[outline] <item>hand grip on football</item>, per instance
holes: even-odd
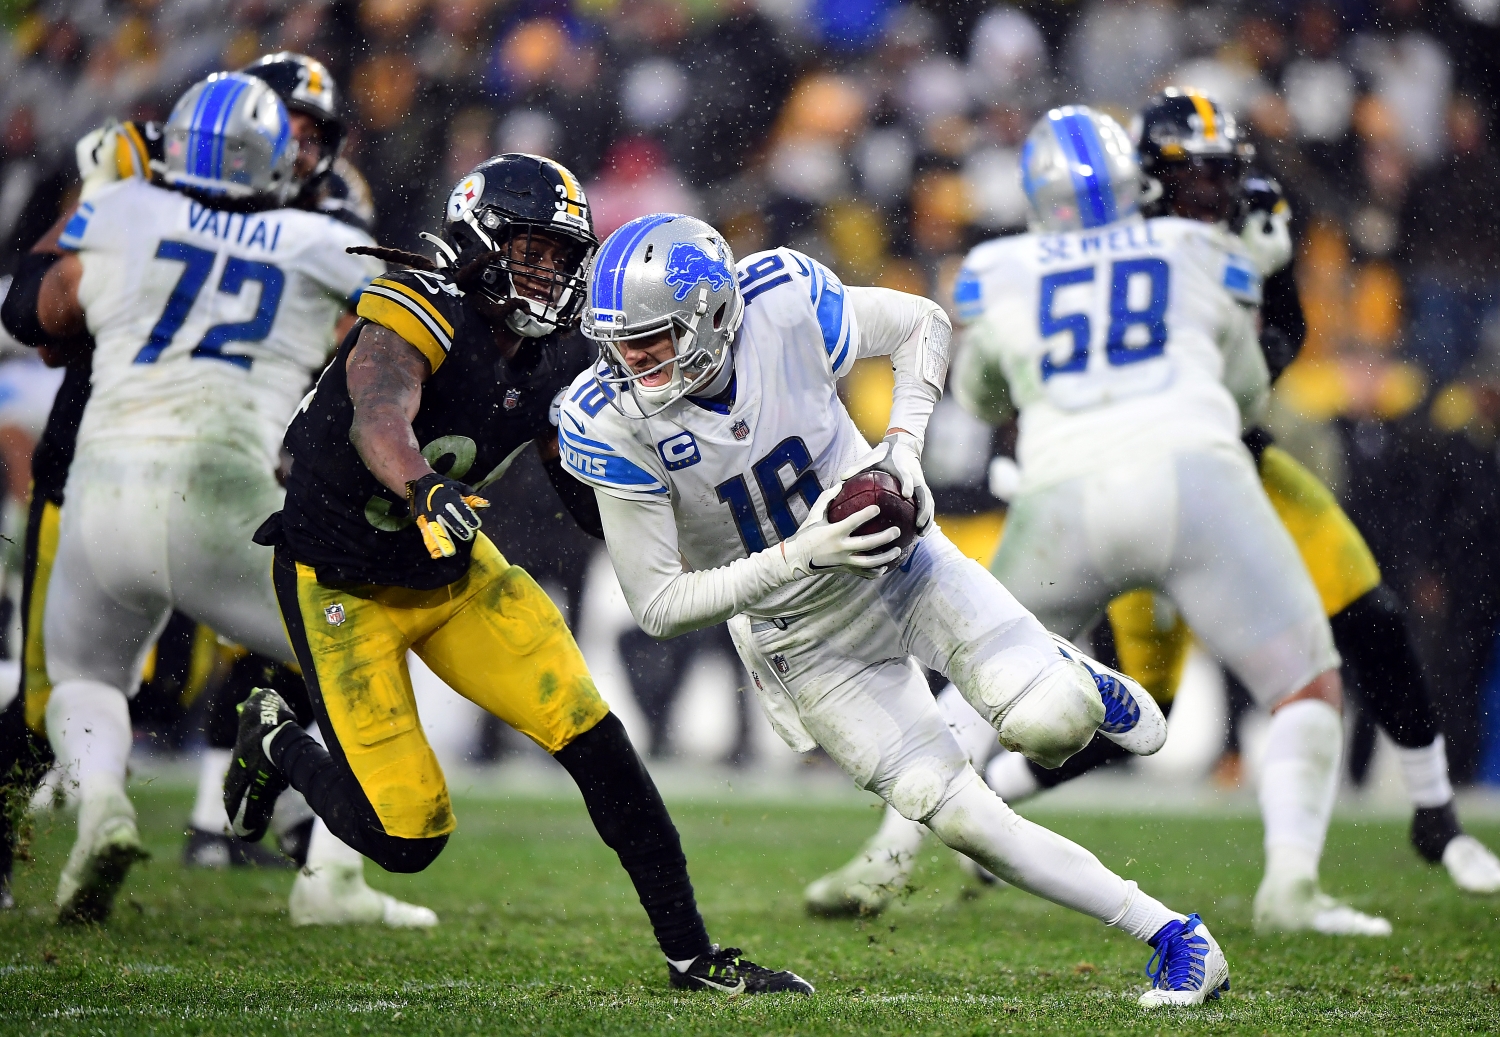
[[[901,555],[901,548],[890,545],[901,536],[901,531],[893,526],[869,535],[861,535],[857,532],[860,526],[880,515],[880,508],[873,504],[831,523],[827,516],[828,507],[838,494],[840,486],[822,493],[798,531],[780,545],[781,552],[795,575],[799,577],[833,571],[844,571],[866,578],[877,576]]]
[[[475,494],[471,488],[459,481],[446,479],[434,472],[406,485],[409,506],[430,557],[435,560],[456,555],[455,539],[466,542],[473,538],[482,524],[476,510],[489,506],[488,500]]]
[[[874,470],[884,472],[898,482],[900,495],[915,503],[915,530],[918,537],[925,535],[931,526],[934,512],[931,492],[926,483],[920,460],[920,446],[914,436],[904,431],[892,431],[880,443],[840,473],[840,480],[848,481],[860,473]]]

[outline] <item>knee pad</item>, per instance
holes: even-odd
[[[925,822],[934,814],[964,785],[967,778],[978,778],[973,768],[966,764],[956,775],[933,759],[922,759],[907,767],[890,789],[886,798],[894,809],[910,821]]]
[[[999,739],[1002,745],[1049,769],[1058,767],[1087,745],[1105,717],[1104,705],[1094,681],[1085,668],[1073,660],[1060,660],[1060,665],[1051,668],[1035,681],[1006,712],[998,727]]]

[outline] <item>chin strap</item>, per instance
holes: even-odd
[[[530,312],[528,307],[523,305],[512,309],[505,319],[506,328],[516,334],[525,338],[541,338],[553,332],[556,328],[540,321]]]

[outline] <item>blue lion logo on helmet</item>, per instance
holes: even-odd
[[[717,291],[726,284],[732,283],[732,275],[723,259],[711,256],[699,245],[693,242],[680,242],[672,244],[668,257],[664,281],[667,286],[677,286],[673,297],[679,301],[684,300],[692,289],[704,280],[709,282],[710,290]]]

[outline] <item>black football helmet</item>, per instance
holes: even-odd
[[[1148,103],[1139,116],[1135,134],[1143,174],[1148,184],[1142,210],[1149,216],[1172,215],[1209,222],[1233,221],[1238,214],[1241,195],[1240,182],[1256,151],[1244,137],[1234,117],[1211,98],[1193,89],[1169,88]]]
[[[489,255],[490,261],[479,280],[479,290],[490,302],[506,308],[508,329],[523,337],[539,337],[571,325],[580,313],[585,295],[585,268],[598,246],[588,203],[579,181],[567,168],[549,158],[512,152],[486,160],[460,181],[449,196],[442,239],[426,233],[421,236],[440,248],[439,265],[461,267]]]
[[[320,61],[305,55],[285,51],[263,56],[240,71],[265,81],[276,93],[289,111],[303,114],[313,119],[318,128],[321,139],[321,152],[319,160],[306,182],[314,183],[329,171],[341,152],[347,136],[347,125],[338,112],[338,90],[332,75]]]

